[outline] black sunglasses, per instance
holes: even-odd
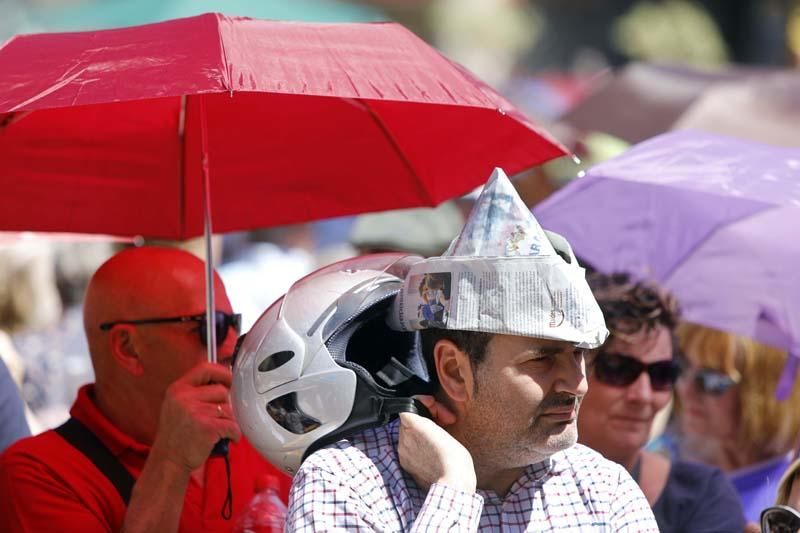
[[[200,325],[197,330],[202,345],[207,347],[207,322],[205,312],[197,315],[160,318],[153,318],[134,320],[123,320],[103,323],[99,326],[101,330],[105,331],[110,330],[113,326],[123,324],[134,325],[185,322],[196,322]],[[230,314],[220,311],[215,311],[214,314],[216,341],[218,347],[222,345],[227,337],[230,328],[233,327],[237,335],[241,332],[241,314]]]
[[[796,510],[790,507],[782,505],[776,505],[763,510],[760,519],[762,533],[797,533],[800,529],[800,513]]]
[[[636,381],[643,372],[648,372],[652,389],[659,391],[665,391],[672,390],[674,384],[680,374],[681,368],[674,360],[667,360],[646,364],[632,357],[617,353],[609,352],[599,352],[592,363],[595,377],[600,381],[608,385],[620,387],[628,386]]]
[[[738,383],[738,380],[732,378],[726,374],[712,369],[704,368],[700,368],[694,371],[688,371],[682,376],[687,379],[690,379],[696,390],[702,393],[716,396],[720,395]]]

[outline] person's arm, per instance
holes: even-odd
[[[204,464],[216,442],[224,437],[238,442],[242,434],[233,418],[228,396],[231,380],[231,371],[220,365],[202,363],[194,368],[168,388],[162,408],[156,437],[142,472],[134,486],[122,529],[126,533],[151,532],[156,531],[168,533],[178,530],[186,490],[192,472]],[[224,405],[220,413],[217,405]]]
[[[429,492],[411,530],[416,531],[477,531],[483,508],[483,500],[476,492],[477,481],[472,458],[468,450],[442,427],[455,422],[455,415],[441,403],[430,396],[416,396],[430,412],[433,420],[409,413],[401,413],[398,446],[398,456],[401,467],[412,476],[420,488]]]
[[[228,398],[231,376],[230,369],[203,362],[178,380],[168,389],[161,411],[156,438],[142,472],[134,485],[130,501],[125,514],[122,530],[128,532],[168,532],[177,531],[190,474],[206,461],[214,444],[223,436],[235,441],[241,437],[238,426],[233,420]],[[105,488],[80,481],[81,490],[77,490],[49,466],[49,462],[68,460],[64,457],[53,457],[44,453],[47,449],[12,446],[0,459],[0,531],[33,532],[56,530],[60,533],[74,532],[89,533],[110,532],[119,526],[114,522],[123,510],[121,498],[108,500],[97,496]],[[221,417],[216,404],[224,405]]]
[[[17,385],[4,362],[0,357],[0,453],[19,439],[29,436],[30,432],[25,415],[24,404]]]
[[[611,501],[611,522],[612,531],[630,533],[650,532],[658,533],[659,529],[648,501],[638,485],[624,469],[620,467],[618,482]]]
[[[427,496],[413,523],[406,530],[415,532],[440,531],[477,531],[483,508],[483,498],[476,493],[476,479],[471,454],[436,422],[446,425],[453,422],[455,417],[448,409],[429,396],[418,396],[437,422],[409,413],[401,413],[397,452],[400,465],[416,482],[420,489],[427,491]],[[350,486],[350,478],[325,471],[319,468],[305,467],[294,477],[285,531],[367,531],[391,529],[391,525],[378,523],[380,513],[371,497],[370,490],[382,492],[380,487]]]

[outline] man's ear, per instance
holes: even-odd
[[[137,350],[135,340],[135,333],[133,325],[119,324],[110,329],[110,351],[112,356],[118,365],[134,376],[141,376],[144,371],[143,365]]]
[[[474,377],[469,355],[450,340],[440,339],[433,348],[433,356],[441,390],[453,404],[460,404],[472,399],[474,391]]]

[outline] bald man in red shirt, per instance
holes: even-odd
[[[235,519],[247,506],[264,476],[271,476],[285,502],[291,480],[265,461],[242,436],[229,404],[230,364],[236,340],[236,321],[220,277],[215,277],[219,365],[208,363],[204,339],[205,290],[203,262],[187,252],[169,248],[142,247],[124,250],[101,266],[90,281],[84,306],[84,323],[96,382],[81,388],[69,414],[96,439],[84,438],[108,451],[81,451],[61,433],[51,430],[37,436],[21,440],[0,456],[0,531],[124,532],[231,531]],[[223,517],[229,485],[224,456],[210,456],[213,446],[222,438],[231,439],[228,456],[230,462],[231,520]],[[127,505],[126,492],[114,478],[132,476]],[[108,474],[121,464],[121,473]]]

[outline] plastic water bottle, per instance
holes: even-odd
[[[234,533],[283,533],[287,511],[287,508],[277,493],[278,479],[270,474],[258,479],[256,486],[257,490],[248,507],[238,518],[234,526]]]

